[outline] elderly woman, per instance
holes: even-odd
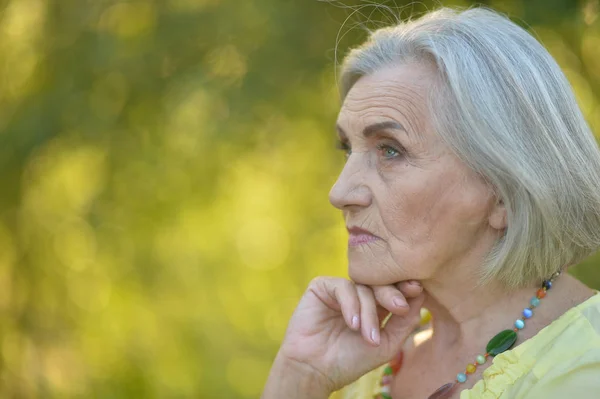
[[[330,193],[330,202],[342,211],[348,231],[349,279],[321,277],[312,281],[292,317],[263,393],[263,399],[288,398],[325,399],[333,393],[339,398],[535,398],[600,398],[600,295],[564,272],[600,246],[600,152],[576,102],[568,82],[551,56],[530,34],[505,18],[487,9],[472,9],[461,12],[443,8],[420,19],[376,31],[365,45],[352,51],[343,64],[341,80],[343,104],[336,124],[341,145],[347,155],[346,164]],[[428,309],[433,318],[415,337],[422,307]]]

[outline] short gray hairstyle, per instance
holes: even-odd
[[[579,107],[568,81],[551,55],[533,36],[506,17],[486,8],[460,10],[442,8],[417,19],[373,31],[365,44],[350,51],[341,66],[340,85],[342,100],[360,77],[390,66],[415,62],[434,62],[438,71],[432,92],[428,100],[435,130],[461,160],[487,181],[507,210],[507,228],[485,260],[481,273],[481,283],[496,279],[513,288],[540,281],[565,266],[575,264],[600,247],[600,151]]]

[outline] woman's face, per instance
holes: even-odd
[[[389,68],[359,79],[345,98],[338,119],[339,136],[349,155],[340,176],[330,192],[330,202],[342,211],[350,232],[348,249],[350,277],[357,283],[372,285],[388,284],[410,279],[423,280],[436,278],[442,270],[461,265],[476,254],[486,254],[493,243],[492,237],[497,237],[496,225],[489,223],[497,203],[488,185],[457,158],[436,134],[432,127],[426,101],[432,82],[433,66],[411,64]],[[353,227],[366,230],[378,238],[352,231]]]

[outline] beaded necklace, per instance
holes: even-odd
[[[454,381],[446,384],[435,391],[428,399],[446,399],[450,397],[458,385],[466,382],[468,375],[476,372],[477,368],[485,364],[490,356],[495,356],[506,351],[512,347],[517,339],[517,333],[525,327],[525,320],[533,317],[533,309],[539,306],[541,300],[546,296],[546,292],[551,288],[554,281],[561,273],[561,270],[552,275],[549,279],[543,281],[541,288],[538,289],[535,296],[530,301],[530,305],[524,309],[520,318],[516,320],[512,329],[503,330],[492,338],[488,343],[486,347],[486,351],[484,355],[478,355],[473,363],[467,365],[465,372],[458,373]],[[391,385],[393,376],[397,374],[402,366],[403,352],[401,351],[385,368],[380,384],[382,388],[380,393],[375,395],[373,399],[391,399]]]

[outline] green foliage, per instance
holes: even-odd
[[[366,6],[355,12],[336,3],[312,1],[152,0],[137,1],[83,0],[3,0],[0,22],[0,183],[0,397],[151,397],[253,398],[259,394],[290,315],[308,280],[319,274],[345,275],[345,234],[339,215],[328,203],[327,193],[343,163],[343,155],[334,153],[334,121],[339,104],[334,77],[335,38],[340,34],[337,57],[365,38],[365,29],[393,22],[392,14],[359,0],[344,3]],[[600,36],[597,1],[486,1],[531,25],[566,70],[593,128],[599,130]],[[574,271],[592,286],[600,287],[597,258],[586,261]],[[399,9],[403,17],[433,5],[430,1]],[[470,4],[458,1],[443,4]]]

